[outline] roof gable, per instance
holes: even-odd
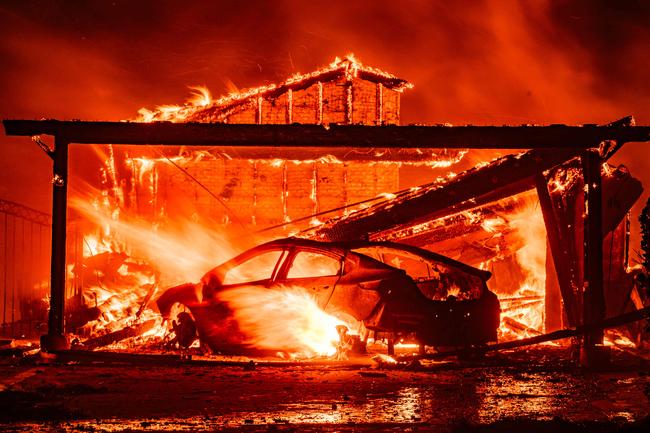
[[[139,111],[141,121],[176,121],[180,122],[193,121],[199,121],[206,118],[218,118],[231,112],[239,106],[251,104],[259,99],[273,99],[291,90],[301,90],[319,82],[323,83],[337,80],[343,78],[350,80],[357,78],[376,83],[381,84],[387,88],[400,92],[414,86],[405,80],[379,69],[363,65],[351,54],[341,58],[337,58],[327,66],[310,73],[302,74],[297,74],[278,84],[271,84],[248,89],[222,96],[216,99],[211,99],[208,89],[197,87],[191,87],[195,92],[193,98],[182,106],[176,105],[160,106],[152,111],[144,108]]]

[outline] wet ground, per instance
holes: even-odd
[[[198,363],[133,362],[107,365],[84,361],[43,359],[39,355],[21,359],[4,359],[0,372],[0,430],[24,432],[31,431],[385,431],[558,431],[650,431],[650,361],[620,352],[614,353],[611,366],[599,371],[582,369],[572,361],[568,350],[548,347],[496,354],[479,361],[434,363],[396,368],[380,367],[366,358],[345,362],[327,362],[291,364],[215,364],[228,358],[216,358]]]

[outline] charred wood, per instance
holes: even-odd
[[[540,296],[520,296],[522,297],[506,298],[501,298],[499,299],[500,303],[518,303],[528,301],[540,301],[544,300],[544,297]]]
[[[576,326],[579,322],[580,315],[578,310],[577,291],[575,254],[571,253],[572,238],[566,229],[572,224],[560,221],[555,209],[556,209],[548,189],[548,179],[541,174],[536,179],[538,195],[547,232],[547,237],[560,290],[569,326]]]
[[[537,335],[542,335],[542,333],[537,330],[526,325],[508,316],[505,316],[501,319],[503,324],[515,331],[520,332],[525,332]],[[525,305],[522,305],[514,309],[522,308],[526,306]],[[509,311],[507,309],[501,311]]]
[[[502,219],[502,215],[515,211],[520,203],[517,199],[511,198],[479,208],[420,224],[387,231],[373,236],[373,240],[397,241],[419,246],[432,244],[479,231],[483,231],[487,234],[493,234],[485,224],[486,220],[497,219]]]
[[[401,362],[408,362],[420,359],[441,359],[452,356],[468,356],[477,355],[494,351],[512,349],[524,347],[545,342],[581,336],[591,332],[618,327],[627,324],[650,318],[650,307],[645,308],[587,325],[581,325],[575,328],[565,329],[532,337],[502,343],[498,343],[475,348],[446,351],[430,354],[405,356],[396,358]]]
[[[130,338],[136,337],[154,328],[156,324],[156,320],[150,320],[142,323],[127,327],[98,337],[92,338],[81,343],[80,344],[84,349],[93,350],[97,348],[109,345]]]
[[[501,308],[501,313],[505,312],[514,311],[535,306],[543,302],[542,300],[531,301],[518,303],[515,302],[511,303],[507,306]],[[503,317],[502,321],[506,322],[506,318],[507,320],[514,320],[508,317]],[[522,326],[526,326],[523,323]]]

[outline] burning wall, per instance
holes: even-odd
[[[164,163],[158,165],[156,175],[157,181],[155,202],[160,206],[156,213],[163,209],[172,218],[179,213],[174,210],[187,208],[189,197],[198,214],[220,222],[239,221],[246,225],[255,225],[261,228],[290,221],[326,210],[337,208],[378,195],[384,192],[397,190],[399,186],[399,167],[395,164],[383,164],[351,162],[264,160],[251,161],[247,160],[214,158],[187,165],[186,170],[222,199],[230,211],[175,167]]]
[[[154,159],[152,163],[138,164],[133,175],[146,180],[144,184],[136,182],[139,212],[154,215],[164,212],[171,217],[178,214],[176,210],[193,207],[198,214],[220,222],[236,221],[245,224],[265,226],[278,224],[373,197],[399,188],[399,164],[359,162],[356,152],[346,151],[349,157],[338,158],[327,156],[310,160],[273,158],[274,149],[268,149],[265,158],[240,158],[238,153],[204,152],[199,155],[191,151],[185,153],[186,158],[176,158],[174,166],[163,158]],[[198,89],[194,98],[184,106],[164,106],[152,111],[141,109],[141,120],[149,121],[158,120],[213,122],[252,124],[332,124],[399,125],[400,93],[411,85],[405,81],[375,68],[366,67],[350,55],[312,73],[296,75],[281,83],[250,89],[213,100],[206,89]],[[220,196],[220,203],[206,189]],[[200,187],[192,178],[200,179]]]

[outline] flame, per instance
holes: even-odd
[[[481,223],[481,227],[486,231],[490,233],[497,233],[506,223],[503,218],[499,217],[484,219]]]
[[[209,106],[212,102],[212,98],[210,92],[208,88],[204,86],[188,86],[193,91],[192,95],[187,102],[191,105],[197,107],[204,107]]]
[[[637,345],[631,340],[627,337],[621,334],[618,330],[614,329],[610,329],[605,332],[603,344],[606,346],[612,346],[620,348],[637,348]]]
[[[545,293],[546,271],[546,231],[543,218],[539,204],[536,200],[531,200],[514,213],[508,216],[508,225],[516,230],[524,246],[516,252],[516,259],[525,275],[525,280],[521,287],[513,294],[506,296],[510,298],[525,297],[538,297],[544,300]],[[542,332],[544,328],[544,302],[537,303],[523,303],[518,306],[502,312],[502,316],[509,317],[520,323],[531,330],[538,332]],[[503,322],[500,329],[503,335],[513,334],[513,330],[507,327]],[[516,338],[524,338],[532,335],[529,331],[514,332]],[[507,295],[501,293],[500,298]]]
[[[161,271],[162,281],[166,284],[174,284],[189,281],[198,281],[202,275],[217,264],[222,262],[240,252],[244,244],[238,248],[231,240],[236,233],[225,235],[221,231],[192,220],[178,221],[172,226],[166,227],[156,226],[150,222],[123,218],[115,219],[85,200],[76,198],[71,200],[72,207],[80,212],[89,220],[105,228],[100,236],[86,236],[88,244],[85,251],[95,254],[106,251],[121,252],[134,257],[145,257],[147,261]]]
[[[274,289],[246,286],[223,291],[218,294],[218,298],[227,303],[232,310],[239,327],[248,337],[247,343],[258,348],[267,349],[285,349],[298,352],[307,356],[331,356],[335,354],[339,336],[335,327],[342,325],[351,328],[349,324],[333,315],[325,312],[318,306],[317,301],[302,287],[283,287]]]
[[[570,190],[581,178],[581,170],[576,167],[570,167],[566,168],[561,168],[556,170],[553,176],[550,177],[548,183],[549,187],[549,191],[551,194],[564,192]]]

